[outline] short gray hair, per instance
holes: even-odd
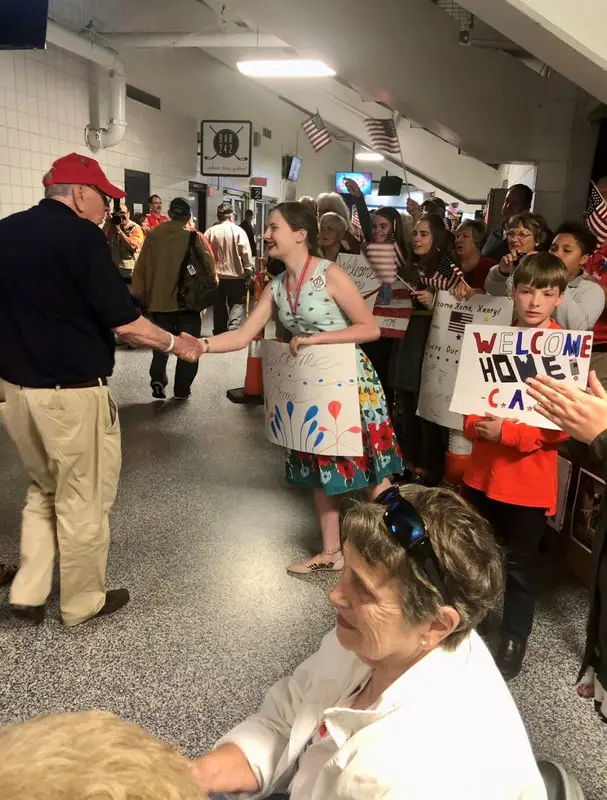
[[[445,583],[460,617],[460,625],[440,645],[446,650],[453,650],[478,624],[497,603],[502,591],[502,554],[488,523],[457,494],[442,488],[429,488],[407,485],[399,489],[401,496],[414,506],[422,520],[444,575]],[[371,567],[381,565],[386,568],[399,591],[403,616],[410,626],[419,626],[433,619],[445,603],[437,587],[433,585],[419,564],[398,542],[389,532],[383,520],[386,507],[377,503],[355,503],[345,514],[342,524],[343,539],[351,544]]]
[[[485,224],[479,220],[466,219],[456,229],[455,234],[464,230],[470,230],[472,233],[472,237],[479,250],[483,247],[487,238],[487,232]]]
[[[65,197],[70,195],[74,184],[50,184],[45,186],[45,191],[44,195],[45,199],[50,199],[54,197]],[[48,171],[43,178],[43,182],[52,180],[52,172]]]
[[[342,216],[332,211],[330,211],[323,214],[320,219],[319,227],[322,227],[323,222],[331,222],[338,226],[341,231],[342,235],[346,233],[348,226],[346,221]]]

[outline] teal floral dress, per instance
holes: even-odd
[[[363,455],[358,457],[334,456],[323,456],[287,449],[286,472],[289,483],[308,488],[322,488],[327,495],[339,495],[379,484],[388,476],[402,472],[402,459],[389,416],[384,392],[372,364],[360,348],[356,348],[363,445]],[[299,303],[294,315],[290,308],[286,286],[286,272],[272,280],[272,294],[281,323],[293,334],[330,332],[348,327],[349,321],[340,308],[328,294],[326,287],[326,271],[332,262],[321,260],[310,278],[302,285]]]

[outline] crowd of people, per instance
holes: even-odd
[[[186,199],[173,198],[165,218],[159,196],[151,196],[148,216],[132,222],[121,190],[110,183],[95,160],[72,154],[56,161],[44,177],[45,197],[38,206],[0,221],[0,374],[6,397],[3,421],[32,480],[23,517],[20,568],[3,567],[0,582],[10,583],[9,607],[18,619],[39,625],[44,620],[56,551],[59,555],[62,620],[69,627],[118,611],[130,601],[126,588],[107,590],[105,580],[111,510],[120,474],[120,426],[107,381],[113,370],[115,339],[154,350],[149,374],[153,399],[166,399],[168,355],[177,355],[174,398],[188,399],[200,358],[244,349],[274,318],[294,357],[310,345],[351,344],[355,347],[363,454],[352,458],[286,450],[286,480],[312,492],[322,539],[322,551],[287,568],[293,574],[337,573],[339,579],[328,594],[338,622],[314,655],[270,689],[259,711],[224,736],[215,749],[190,763],[129,725],[104,714],[53,715],[0,730],[0,784],[7,800],[38,796],[32,787],[45,784],[48,798],[83,796],[94,785],[98,797],[127,796],[125,787],[145,786],[138,797],[194,798],[225,793],[305,799],[451,797],[469,800],[540,800],[546,792],[522,722],[505,683],[521,671],[534,618],[538,553],[547,518],[557,507],[557,453],[570,436],[587,449],[584,457],[601,465],[607,434],[604,340],[598,335],[588,392],[567,387],[550,378],[529,379],[529,394],[558,430],[548,430],[487,413],[465,415],[460,432],[418,417],[423,362],[437,294],[444,291],[463,301],[480,294],[513,297],[513,324],[519,328],[593,330],[606,326],[602,246],[583,222],[563,222],[554,233],[532,208],[533,192],[522,184],[509,188],[502,210],[503,225],[488,233],[478,218],[452,223],[440,198],[407,203],[407,214],[389,206],[370,211],[356,183],[349,181],[347,198],[331,193],[276,205],[270,214],[263,245],[271,278],[251,312],[245,313],[245,292],[255,265],[252,214],[238,227],[231,204],[219,205],[216,225],[197,233]],[[578,690],[607,722],[607,549],[599,538],[587,645]],[[341,253],[364,255],[381,281],[373,310],[337,261]],[[492,656],[476,630],[503,597],[500,639]],[[445,473],[446,452],[455,434],[466,452],[459,474]],[[83,771],[80,743],[100,741],[91,768]],[[201,310],[213,306],[213,336],[201,336]],[[386,326],[387,316],[405,307],[402,325]],[[360,500],[342,507],[341,498],[362,490]],[[20,245],[32,228],[38,235],[27,250]],[[38,754],[28,767],[24,754],[29,747]]]

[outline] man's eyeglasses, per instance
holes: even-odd
[[[92,189],[101,197],[103,201],[105,206],[110,206],[111,199],[97,187],[93,185],[87,185],[88,187]]]
[[[454,606],[451,595],[446,586],[444,574],[424,525],[423,521],[413,505],[401,496],[398,487],[394,486],[382,492],[374,501],[387,507],[382,517],[388,531],[424,571],[429,581],[440,593],[446,604]]]

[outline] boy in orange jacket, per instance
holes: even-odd
[[[500,645],[496,657],[497,666],[506,680],[513,678],[520,672],[533,622],[535,605],[534,583],[539,543],[545,530],[546,516],[555,513],[557,494],[558,445],[568,438],[562,431],[543,429],[488,414],[483,417],[475,415],[466,416],[463,432],[474,444],[464,476],[467,499],[492,525],[497,536],[505,546],[507,557],[506,583]],[[561,303],[568,280],[567,270],[557,256],[542,252],[528,255],[515,270],[513,277],[513,296],[515,304],[515,326],[531,328],[560,328],[550,317]]]

